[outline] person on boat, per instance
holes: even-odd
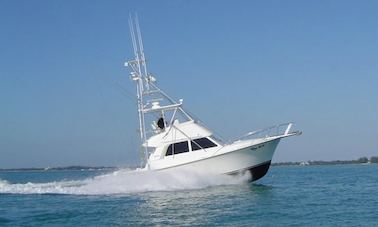
[[[165,126],[165,124],[163,116],[162,116],[158,119],[157,124],[157,126],[162,130],[164,130]]]

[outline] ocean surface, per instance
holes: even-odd
[[[113,172],[99,171],[68,171],[0,172],[0,226],[140,226],[307,226],[378,226],[378,164],[364,165],[292,166],[273,166],[265,177],[254,183],[247,183],[248,176],[233,178],[226,176],[208,176],[185,172],[167,173],[154,173],[124,169]]]

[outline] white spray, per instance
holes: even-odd
[[[48,193],[65,194],[100,195],[136,193],[154,191],[168,191],[194,189],[199,189],[213,186],[239,184],[246,182],[251,178],[249,174],[238,176],[214,175],[207,175],[191,172],[182,171],[168,172],[159,172],[140,170],[119,170],[109,174],[106,174],[83,180],[67,181],[60,181],[44,183],[34,183],[12,184],[6,181],[0,179],[0,193],[35,194],[44,194]]]

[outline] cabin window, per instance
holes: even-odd
[[[167,156],[169,156],[173,154],[172,149],[173,144],[172,144],[170,145],[169,146],[167,150],[166,155]]]
[[[186,141],[182,142],[181,142],[169,145],[168,150],[167,148],[166,156],[169,156],[174,154],[178,154],[186,152],[189,152],[188,142]]]
[[[201,139],[196,139],[192,141],[191,140],[192,151],[199,150],[204,148],[205,149],[207,148],[216,147],[217,145],[207,138],[199,138]]]

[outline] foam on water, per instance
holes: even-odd
[[[82,180],[70,181],[60,181],[44,183],[38,183],[12,184],[6,181],[0,179],[0,193],[33,194],[44,194],[48,193],[61,194],[72,194],[95,195],[118,194],[132,193],[152,191],[167,191],[191,189],[197,189],[220,185],[240,184],[247,181],[251,176],[247,174],[240,176],[210,175],[184,171],[166,172],[159,172],[140,170],[127,170],[123,169],[110,173]]]

